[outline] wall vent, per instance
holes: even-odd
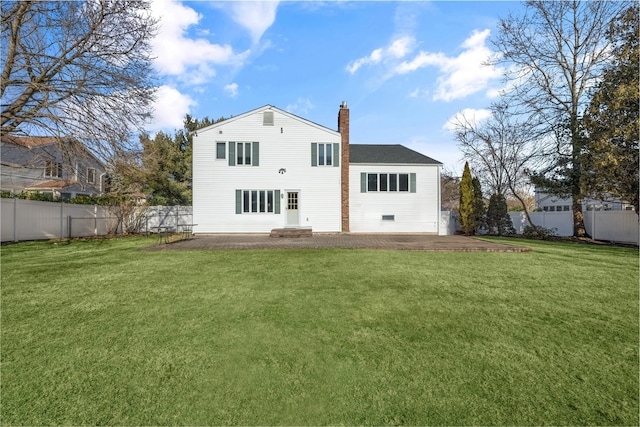
[[[273,126],[274,124],[274,115],[273,111],[264,111],[263,114],[263,125],[266,126]]]
[[[395,215],[382,215],[382,220],[385,221],[395,221]]]

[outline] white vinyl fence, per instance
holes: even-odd
[[[1,198],[1,242],[15,242],[27,240],[44,240],[60,238],[95,236],[108,234],[109,230],[113,230],[116,224],[116,219],[104,207],[95,205],[83,205],[59,203],[25,200],[14,198]]]
[[[151,233],[157,231],[157,227],[168,227],[173,229],[178,232],[182,231],[185,227],[193,225],[193,210],[191,206],[149,206],[145,208],[144,218],[140,223],[139,232]]]
[[[6,242],[99,236],[106,235],[116,227],[117,219],[106,207],[95,205],[85,205],[25,200],[14,198],[1,198],[0,212],[1,216],[1,242]],[[128,224],[137,224],[137,232],[144,233],[152,233],[157,232],[159,226],[167,227],[173,231],[182,232],[185,226],[192,224],[192,208],[188,206],[175,206],[171,207],[155,206],[141,206],[134,215],[137,218],[129,218],[125,220]],[[122,233],[122,224],[116,232]]]
[[[597,211],[593,210],[584,212],[585,229],[590,236],[597,240],[634,244],[638,246],[640,232],[638,215],[632,211]],[[555,229],[557,236],[573,236],[573,222],[571,210],[561,212],[530,212],[531,219],[535,225],[550,229]],[[528,223],[524,213],[518,212],[509,212],[517,234],[521,234]]]
[[[456,234],[456,230],[460,229],[460,226],[456,212],[452,211],[441,211],[440,214],[439,235],[452,235]]]

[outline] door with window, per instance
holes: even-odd
[[[286,227],[295,227],[299,226],[299,192],[295,191],[288,191],[287,194],[287,202]]]

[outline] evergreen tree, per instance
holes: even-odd
[[[500,194],[493,194],[490,198],[487,214],[487,225],[489,233],[501,236],[513,234],[515,233],[511,219],[508,213],[506,200],[504,196]]]
[[[601,81],[595,90],[588,111],[584,120],[584,127],[587,137],[585,166],[589,173],[584,177],[585,193],[599,198],[618,197],[633,204],[637,214],[639,210],[639,172],[640,122],[638,112],[640,108],[640,41],[638,35],[640,31],[640,7],[636,4],[629,8],[612,22],[608,37],[613,46],[613,61],[606,67]]]
[[[460,195],[459,212],[461,227],[465,235],[473,235],[475,226],[474,207],[474,195],[472,177],[468,162],[466,162],[464,168],[462,178],[460,184]]]
[[[472,177],[473,199],[473,216],[474,220],[473,229],[473,235],[478,231],[485,226],[485,211],[486,211],[483,198],[480,180],[476,177]]]

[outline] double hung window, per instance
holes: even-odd
[[[226,159],[226,143],[224,142],[216,142],[216,159]]]
[[[47,160],[45,164],[45,177],[62,178],[62,163],[57,162],[55,161]]]
[[[242,165],[249,166],[259,166],[259,142],[229,142],[228,144],[229,160],[229,166],[238,166]]]
[[[95,182],[95,175],[96,173],[95,168],[87,168],[87,172],[86,179],[87,183],[94,184]]]
[[[339,144],[331,143],[311,143],[311,164],[313,167],[322,166],[330,166],[339,167],[339,151],[340,147]]]

